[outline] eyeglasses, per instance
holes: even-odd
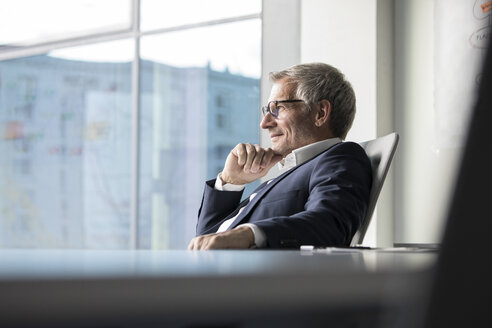
[[[291,100],[280,100],[270,101],[267,106],[263,106],[261,109],[264,116],[266,116],[269,112],[272,117],[277,118],[279,113],[279,109],[284,106],[280,106],[277,104],[286,103],[305,102],[302,100],[298,99],[295,99]]]

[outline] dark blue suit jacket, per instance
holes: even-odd
[[[207,181],[197,224],[197,236],[215,232],[224,221],[235,216],[241,207],[247,206],[230,226],[230,230],[241,223],[254,223],[266,233],[268,248],[296,248],[301,245],[330,246],[348,246],[354,234],[359,227],[366,212],[372,180],[372,174],[370,162],[365,152],[358,144],[351,142],[343,142],[335,145],[308,161],[280,175],[268,184],[264,183],[257,188],[258,193],[250,203],[247,199],[240,204],[242,192],[220,191],[214,189],[215,180]]]

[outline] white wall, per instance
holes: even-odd
[[[301,5],[301,62],[324,62],[334,66],[341,70],[352,84],[357,98],[357,111],[353,126],[348,135],[347,140],[358,142],[375,138],[377,133],[376,90],[377,71],[376,58],[376,0],[357,0],[353,1],[337,0],[326,1],[322,0],[302,0]],[[376,246],[376,233],[377,219],[373,219],[365,238],[364,244]]]
[[[473,32],[473,27],[479,28],[488,22],[474,17],[474,7],[481,4],[473,0],[448,1],[440,0],[396,0],[395,5],[395,101],[396,129],[401,133],[401,141],[395,167],[397,173],[395,232],[395,241],[402,243],[439,243],[447,215],[449,197],[454,187],[456,167],[462,153],[464,140],[468,124],[467,115],[474,98],[474,86],[476,70],[480,68],[477,62],[480,57],[480,50],[470,44],[469,39]]]
[[[438,224],[436,217],[441,215],[437,204],[441,203],[442,190],[439,176],[444,168],[438,169],[439,158],[433,147],[432,136],[434,116],[433,103],[433,1],[419,0],[407,1],[403,0],[396,3],[395,18],[397,23],[395,27],[396,36],[395,65],[396,126],[401,136],[399,151],[399,156],[396,160],[395,165],[398,172],[396,179],[397,186],[396,195],[397,213],[395,225],[395,241],[400,242],[435,242],[437,234]]]
[[[356,141],[361,141],[374,138],[376,134],[376,45],[376,0],[358,0],[354,1],[336,0],[303,0],[301,6],[301,62],[312,62],[319,61],[327,63],[340,69],[352,84],[357,98],[357,113],[353,126],[346,139]]]

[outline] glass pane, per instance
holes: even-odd
[[[229,151],[239,142],[259,143],[259,94],[261,66],[261,20],[252,20],[147,37],[143,38],[141,44],[142,55],[141,72],[142,89],[140,175],[140,247],[165,248],[186,248],[190,239],[194,236],[198,209],[200,205],[205,180],[215,178],[222,168]],[[244,194],[249,194],[252,189],[247,189]]]
[[[0,45],[15,46],[39,43],[98,33],[127,29],[131,28],[131,0],[45,0],[41,1],[35,0],[16,0],[14,1],[1,1],[0,6]]]
[[[144,31],[153,29],[170,27],[226,18],[261,13],[261,0],[182,0],[178,1],[174,0],[141,0],[141,29]]]
[[[127,248],[129,244],[131,102],[131,63],[110,60],[110,54],[105,54],[105,60],[97,60],[98,54],[107,47],[117,49],[118,59],[123,51],[129,59],[134,50],[133,41],[119,41],[113,43],[74,48],[43,55],[0,62],[0,171],[0,247],[97,248]]]

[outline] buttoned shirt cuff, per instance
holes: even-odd
[[[249,227],[253,232],[254,236],[254,243],[257,249],[258,248],[262,248],[266,246],[266,236],[262,229],[257,226],[254,224],[249,223],[245,223],[245,224],[238,225],[238,227],[245,226]]]
[[[244,185],[236,185],[228,183],[227,184],[223,184],[219,173],[217,177],[215,182],[214,189],[221,191],[240,191],[244,189]]]

